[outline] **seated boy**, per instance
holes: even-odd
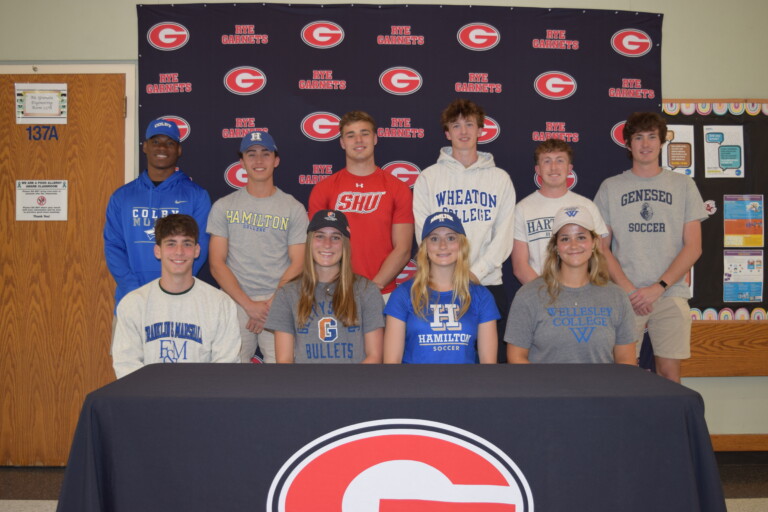
[[[120,302],[117,309],[117,323],[112,346],[113,367],[118,379],[148,364],[186,362],[239,362],[240,338],[235,304],[227,294],[193,277],[193,263],[200,253],[199,230],[195,220],[189,215],[173,214],[156,221],[154,255],[161,263],[161,277],[127,294]]]

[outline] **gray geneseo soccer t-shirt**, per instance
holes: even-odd
[[[615,346],[634,342],[635,317],[629,299],[619,287],[611,283],[604,286],[586,285],[579,288],[570,288],[562,286],[557,301],[551,304],[543,279],[540,277],[523,286],[517,293],[510,310],[504,341],[529,350],[528,360],[532,363],[614,363],[613,350]]]
[[[372,282],[358,275],[353,286],[358,311],[358,325],[346,327],[333,315],[332,297],[337,283],[318,283],[315,292],[315,306],[307,324],[298,330],[296,326],[297,310],[300,291],[300,280],[295,280],[280,288],[274,298],[265,328],[292,334],[295,339],[295,363],[361,363],[365,357],[364,334],[384,326],[383,308],[384,304],[380,291]]]
[[[608,178],[602,184],[594,201],[605,221],[612,231],[612,252],[619,262],[625,274],[636,287],[649,286],[657,282],[683,247],[683,230],[685,223],[705,219],[707,215],[701,196],[692,178],[666,170],[651,178],[638,177],[629,170],[621,174]],[[664,295],[690,298],[690,290],[684,279],[670,284]]]

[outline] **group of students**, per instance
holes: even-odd
[[[203,222],[185,214],[186,199],[169,215],[156,209],[119,224],[121,187],[112,197],[105,232],[108,264],[119,285],[112,353],[118,378],[148,363],[195,361],[246,362],[259,352],[267,363],[475,363],[610,362],[636,364],[637,343],[647,323],[662,376],[679,381],[679,360],[685,358],[691,332],[684,276],[701,253],[700,221],[707,217],[699,194],[691,179],[661,169],[658,156],[667,131],[662,117],[653,113],[636,113],[626,122],[624,133],[633,168],[604,182],[594,203],[568,190],[566,183],[572,164],[571,148],[561,140],[547,140],[536,149],[535,160],[542,187],[516,205],[510,175],[495,166],[492,155],[476,151],[485,116],[480,107],[469,100],[454,100],[443,113],[442,124],[451,146],[442,149],[437,163],[420,174],[412,195],[407,186],[375,165],[376,125],[365,112],[351,111],[340,122],[341,143],[347,166],[313,188],[308,215],[300,203],[274,186],[272,175],[279,162],[278,147],[269,132],[252,132],[241,140],[240,162],[248,174],[247,186],[217,201]],[[132,257],[110,258],[116,247],[130,253],[141,248],[124,242],[126,227],[141,228],[141,218],[156,216],[154,258],[160,261],[160,277],[125,295],[118,266]],[[177,131],[158,120],[150,124],[144,146],[148,166],[145,181],[160,189],[170,179],[181,151]],[[220,291],[192,277],[205,243],[195,224],[206,226],[212,274],[221,287]],[[523,284],[509,308],[501,280],[501,266],[511,254],[514,274]],[[414,278],[395,288],[394,280],[410,257],[415,224],[418,246]],[[151,174],[168,173],[158,183]],[[118,226],[124,233],[107,232]]]

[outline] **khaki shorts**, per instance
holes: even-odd
[[[646,324],[655,356],[672,359],[690,359],[691,316],[688,301],[680,297],[667,297],[661,296],[653,305],[653,310],[651,314],[643,316],[636,316],[637,353],[639,354]]]
[[[246,328],[249,318],[244,309],[238,304],[236,304],[241,338],[240,363],[250,363],[256,351],[257,347],[260,348],[263,356],[264,363],[276,363],[274,333],[265,329],[261,333],[257,334],[251,332]],[[269,299],[271,295],[265,296],[254,296],[249,298],[255,301],[260,301]]]

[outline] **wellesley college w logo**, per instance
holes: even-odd
[[[573,334],[578,343],[586,343],[590,341],[591,336],[594,331],[595,327],[570,327],[569,329]]]

